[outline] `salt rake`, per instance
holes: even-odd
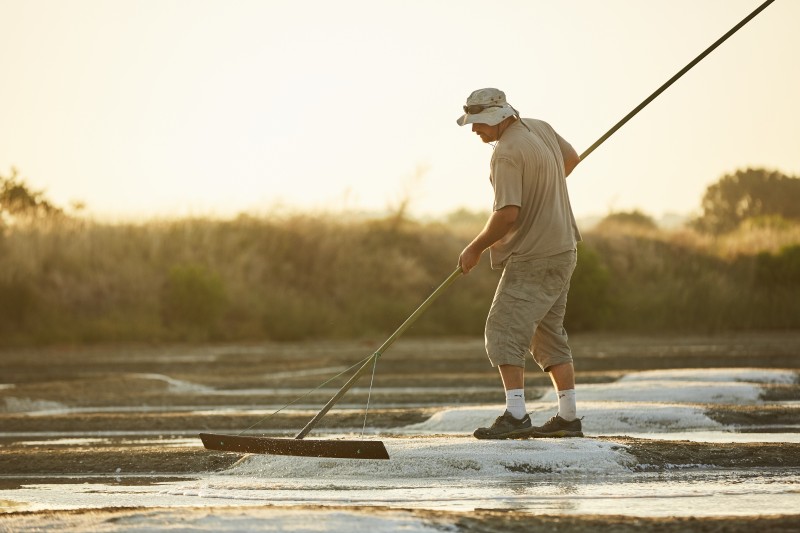
[[[304,440],[305,436],[314,428],[325,415],[346,393],[355,383],[377,360],[462,273],[460,265],[397,329],[359,368],[343,386],[294,438],[277,438],[203,433],[199,435],[205,447],[211,450],[262,454],[353,459],[389,459],[389,455],[382,441],[368,440],[340,440],[336,439]]]

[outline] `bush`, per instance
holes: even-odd
[[[33,287],[29,282],[19,281],[11,282],[0,282],[0,331],[6,334],[10,334],[23,328],[30,323],[35,315],[38,305],[36,292]]]
[[[174,266],[169,272],[161,294],[161,314],[163,322],[167,327],[176,329],[183,332],[196,333],[205,332],[208,336],[216,333],[214,329],[225,310],[226,300],[224,286],[219,276],[200,265],[189,265],[187,266]]]
[[[597,224],[596,229],[600,231],[607,230],[613,230],[619,227],[627,227],[635,229],[648,230],[657,230],[658,227],[655,221],[649,216],[637,210],[627,212],[620,212],[612,213],[606,216]]]
[[[33,220],[40,218],[57,216],[63,214],[63,210],[57,207],[46,199],[42,191],[33,191],[19,176],[18,170],[12,167],[11,175],[7,177],[0,175],[0,228],[6,220]]]
[[[758,217],[779,216],[786,219],[800,220],[800,204],[797,200],[800,196],[800,178],[785,175],[779,172],[772,172],[762,168],[754,169],[748,168],[723,177],[717,182],[708,187],[701,202],[703,213],[693,223],[697,229],[711,233],[720,234],[735,230],[742,222],[750,218]]]
[[[800,245],[785,247],[777,254],[771,254],[767,252],[760,253],[756,258],[756,274],[755,278],[757,283],[772,287],[779,286],[800,286]]]
[[[611,311],[610,286],[610,274],[599,253],[584,243],[578,243],[578,262],[570,284],[565,324],[568,330],[589,330],[598,329],[606,325]]]

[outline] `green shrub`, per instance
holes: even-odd
[[[756,256],[756,281],[767,286],[779,286],[800,285],[800,245],[796,245],[783,248],[778,254],[772,254],[764,251]]]
[[[578,263],[571,279],[565,323],[568,330],[590,330],[604,327],[607,323],[611,311],[610,274],[600,255],[593,249],[584,243],[579,243],[578,250]]]
[[[620,226],[626,226],[643,230],[655,230],[659,229],[654,219],[638,210],[634,210],[629,212],[618,212],[612,213],[604,217],[596,226],[596,230],[613,230]]]
[[[215,327],[221,318],[226,306],[226,298],[224,285],[219,275],[200,265],[189,265],[187,266],[174,266],[169,271],[161,295],[161,314],[164,325],[181,331],[194,333],[203,331],[207,334],[216,334]]]
[[[25,327],[31,322],[35,315],[38,307],[38,300],[37,295],[31,283],[23,281],[14,281],[10,282],[0,282],[0,332],[10,333]]]

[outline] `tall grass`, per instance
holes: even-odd
[[[479,227],[477,218],[461,216],[427,224],[399,216],[369,220],[329,215],[295,215],[276,218],[241,216],[234,220],[191,219],[154,221],[138,224],[110,224],[72,218],[61,218],[8,226],[0,235],[0,344],[11,345],[64,342],[282,340],[382,337],[392,332],[456,266],[458,254]],[[740,228],[738,233],[714,239],[686,230],[674,232],[619,226],[587,233],[579,251],[579,265],[572,282],[567,323],[569,330],[681,331],[800,327],[800,229],[795,225],[757,224]],[[407,335],[480,335],[498,276],[485,258],[479,268],[459,281],[417,322]]]
[[[621,226],[589,233],[587,240],[602,258],[612,282],[609,288],[608,303],[610,309],[603,326],[612,330],[647,331],[719,331],[751,329],[797,328],[800,324],[800,263],[795,259],[800,251],[800,224],[772,228],[745,224],[736,231],[715,237],[684,229],[672,231]]]
[[[243,216],[233,221],[193,219],[114,225],[67,219],[57,223],[42,222],[9,229],[0,238],[0,331],[3,343],[145,340],[194,340],[338,338],[373,335],[391,330],[454,269],[462,242],[440,225],[421,225],[401,218],[353,222],[328,216],[294,216],[275,220]],[[468,334],[480,327],[479,312],[491,299],[492,274],[487,272],[469,279],[470,291],[460,291],[442,299],[431,320],[422,321],[414,328],[421,334]]]

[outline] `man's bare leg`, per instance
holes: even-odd
[[[504,388],[507,391],[517,389],[524,389],[524,367],[522,367],[511,365],[499,365],[498,368],[503,382]]]
[[[575,388],[574,372],[574,367],[572,363],[566,363],[552,366],[548,370],[549,373],[554,386],[557,391],[573,389]]]

